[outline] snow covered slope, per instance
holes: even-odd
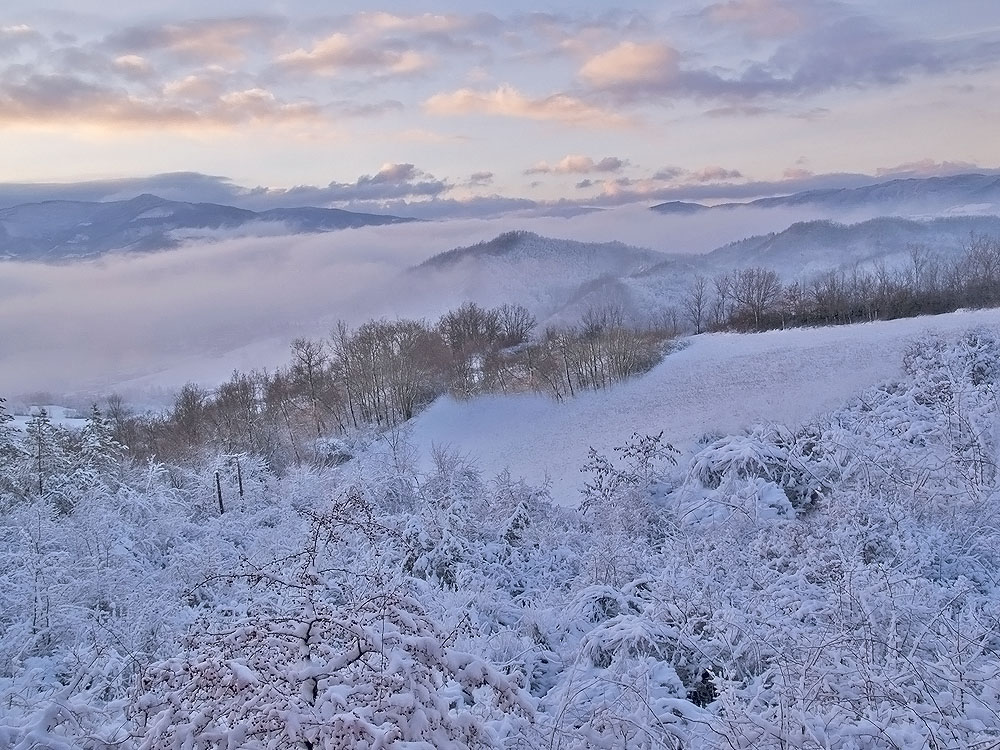
[[[776,331],[757,334],[706,334],[689,338],[689,345],[668,357],[647,375],[607,391],[587,393],[560,404],[542,395],[491,396],[460,402],[448,398],[439,400],[412,422],[412,440],[426,461],[434,446],[449,447],[473,459],[488,476],[509,467],[513,475],[538,483],[548,474],[556,502],[576,503],[581,482],[580,470],[591,446],[605,453],[627,441],[633,433],[654,434],[664,431],[664,438],[683,450],[694,446],[706,434],[732,433],[759,421],[796,423],[838,407],[862,389],[901,373],[901,356],[909,341],[924,332],[956,332],[983,325],[1000,330],[1000,309],[838,327]]]

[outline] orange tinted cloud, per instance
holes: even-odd
[[[341,33],[335,33],[318,42],[309,50],[301,48],[278,57],[278,65],[288,69],[329,75],[351,68],[377,69],[389,74],[414,74],[431,66],[431,58],[412,49],[400,49],[372,44],[359,37],[354,37]]]
[[[255,88],[225,92],[214,102],[199,105],[192,105],[169,96],[137,96],[119,88],[94,84],[70,76],[35,74],[21,81],[0,84],[0,125],[23,125],[72,128],[84,125],[103,127],[145,129],[150,128],[231,127],[247,123],[276,123],[317,118],[320,113],[316,105],[303,102],[284,102],[265,89]]]
[[[640,43],[627,41],[588,59],[580,70],[580,77],[594,86],[601,88],[611,88],[621,85],[629,86],[642,85],[667,81],[676,76],[679,56],[678,52],[670,46],[662,42]]]
[[[483,114],[546,121],[556,121],[614,127],[628,125],[628,120],[620,115],[600,108],[570,95],[559,93],[544,97],[533,98],[525,95],[511,85],[503,85],[492,91],[479,91],[466,88],[446,93],[436,94],[425,101],[424,108],[429,114],[445,116],[456,115]]]
[[[611,173],[619,171],[628,163],[624,160],[617,157],[606,157],[598,161],[588,156],[580,155],[568,155],[553,165],[546,162],[539,162],[524,172],[527,174],[543,174],[548,173],[567,174]]]

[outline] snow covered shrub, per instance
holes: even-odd
[[[139,748],[155,748],[163,746],[265,748],[319,747],[328,748],[424,747],[445,748],[494,747],[500,740],[491,724],[521,729],[515,716],[531,717],[532,707],[514,684],[485,662],[447,647],[447,639],[412,597],[390,591],[338,605],[302,597],[298,608],[200,632],[187,641],[187,654],[158,663],[146,669],[132,712],[140,735]]]
[[[21,675],[11,690],[3,691],[0,707],[0,748],[18,750],[42,749],[55,750],[105,749],[122,746],[129,741],[127,731],[119,717],[124,705],[123,700],[109,700],[109,687],[119,680],[117,673],[129,672],[129,666],[117,660],[104,658],[99,654],[89,661],[76,665],[75,669],[56,679],[42,667],[34,668]]]
[[[245,611],[230,618],[208,616],[186,640],[183,654],[153,664],[144,671],[131,708],[139,747],[339,748],[414,747],[456,748],[496,746],[503,734],[527,731],[533,707],[517,686],[484,661],[448,646],[449,639],[408,591],[406,580],[384,579],[376,561],[383,541],[359,499],[350,498],[330,514],[314,518],[306,550],[300,555],[301,567],[293,577],[254,565],[243,576],[266,585]]]
[[[748,434],[724,437],[716,440],[698,452],[690,461],[689,476],[705,488],[732,490],[739,484],[751,484],[765,504],[780,510],[784,503],[779,499],[767,503],[768,484],[781,489],[792,509],[799,510],[807,508],[827,492],[837,472],[837,465],[823,445],[823,437],[815,427],[808,427],[795,432],[774,424],[756,425]]]
[[[873,490],[910,493],[914,502],[930,511],[943,504],[964,505],[983,501],[995,481],[1000,433],[997,422],[997,374],[1000,369],[1000,345],[992,334],[977,330],[952,341],[930,336],[916,340],[905,355],[906,378],[871,389],[834,416],[835,428],[840,434],[836,440],[850,452],[852,470],[865,478]]]
[[[652,539],[658,536],[660,523],[651,500],[651,494],[657,481],[663,478],[667,468],[676,465],[677,449],[662,440],[662,432],[656,435],[640,435],[636,433],[625,445],[615,447],[616,461],[598,453],[594,448],[590,449],[587,463],[580,470],[587,475],[580,507],[582,514],[607,530],[622,533],[633,538]]]
[[[417,512],[407,525],[404,534],[405,558],[402,569],[411,576],[435,582],[442,587],[455,589],[482,558],[482,548],[487,536],[484,522],[487,517],[486,490],[478,471],[470,462],[458,455],[439,450],[434,456],[435,468],[418,486]]]
[[[714,696],[707,658],[699,651],[698,640],[679,609],[663,599],[656,581],[646,578],[631,582],[619,590],[606,586],[591,586],[584,590],[565,608],[564,621],[555,631],[560,634],[565,665],[557,685],[543,697],[542,705],[551,723],[550,732],[560,748],[615,748],[619,747],[682,748],[690,735],[689,719],[697,719]]]

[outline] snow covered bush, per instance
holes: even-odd
[[[183,655],[152,664],[144,672],[131,710],[141,749],[167,746],[265,748],[304,747],[353,748],[408,747],[460,748],[497,746],[506,732],[525,731],[534,710],[517,685],[481,659],[448,646],[448,638],[407,590],[406,581],[382,580],[376,567],[354,568],[365,554],[345,556],[342,544],[358,553],[365,544],[377,544],[371,533],[377,526],[357,498],[349,498],[333,514],[314,518],[309,543],[294,579],[257,568],[244,574],[272,592],[249,603],[245,614],[230,619],[206,618],[185,642]]]
[[[553,506],[547,487],[531,487],[511,472],[489,479],[456,453],[440,452],[424,472],[401,430],[352,437],[348,459],[289,467],[278,477],[260,454],[193,451],[197,458],[168,467],[135,461],[115,447],[97,416],[84,432],[70,433],[38,419],[30,435],[14,431],[0,413],[0,599],[0,748],[289,748],[390,747],[621,748],[860,750],[993,747],[1000,743],[1000,482],[996,467],[1000,441],[1000,344],[992,332],[976,331],[951,339],[921,339],[907,352],[901,377],[865,391],[829,415],[802,426],[759,425],[740,435],[716,436],[682,458],[657,436],[636,437],[609,456],[590,455],[580,508]]]

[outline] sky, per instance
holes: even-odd
[[[573,208],[678,199],[714,201],[903,177],[995,170],[1000,166],[1000,3],[977,0],[743,0],[660,2],[485,3],[444,0],[435,3],[232,0],[108,3],[85,0],[6,0],[0,19],[0,205],[57,197],[109,200],[145,192],[261,208],[283,205],[317,205],[431,217],[475,217],[540,206]]]

